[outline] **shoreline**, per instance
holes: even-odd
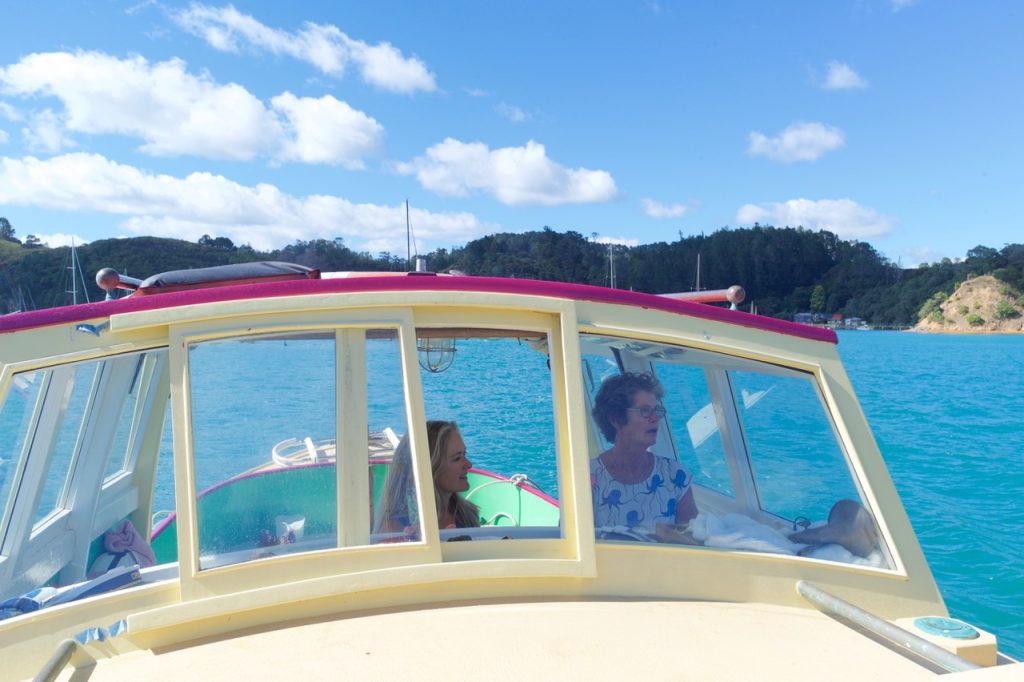
[[[986,329],[964,328],[938,329],[928,328],[912,327],[904,331],[931,334],[957,334],[980,335],[1017,335],[1024,334],[1024,329]]]
[[[978,335],[1024,335],[1024,329],[991,329],[957,328],[937,329],[931,328],[907,327],[896,329],[861,329],[837,327],[833,328],[835,332],[844,331],[894,331],[902,333],[943,334]],[[826,326],[818,325],[811,325],[826,328],[832,328]]]

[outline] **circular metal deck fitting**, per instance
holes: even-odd
[[[951,618],[930,616],[932,617],[919,617],[914,620],[914,625],[925,633],[955,639],[975,639],[980,636],[978,630],[965,622]]]

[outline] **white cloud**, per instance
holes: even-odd
[[[297,240],[344,238],[349,247],[360,250],[370,234],[374,245],[389,244],[394,252],[404,251],[406,230],[405,207],[354,203],[339,197],[323,195],[291,196],[268,184],[244,186],[219,175],[196,172],[184,177],[150,174],[93,154],[75,153],[42,160],[32,157],[17,159],[0,157],[0,205],[18,205],[77,212],[97,212],[125,216],[122,228],[131,233],[195,240],[205,234],[228,237],[238,244],[249,244],[258,250],[280,247]],[[467,212],[434,213],[423,209],[411,211],[416,237],[426,246],[461,243],[500,229],[497,225],[482,222]]]
[[[463,87],[463,91],[468,95],[475,98],[487,97],[491,96],[489,92],[483,89],[470,87]]]
[[[899,264],[904,268],[915,268],[925,263],[939,263],[946,254],[939,253],[929,246],[920,246],[920,247],[904,249],[901,253]]]
[[[272,99],[273,107],[284,115],[288,122],[287,127],[293,138],[284,144],[279,158],[307,163],[339,164],[349,168],[364,168],[362,158],[375,152],[379,148],[384,128],[374,119],[329,95],[318,99],[297,97],[287,92]]]
[[[51,96],[62,100],[66,110],[63,122],[73,132],[96,134],[113,133],[140,137],[145,141],[141,150],[154,155],[195,154],[208,157],[247,160],[253,157],[282,135],[277,119],[260,101],[238,85],[219,86],[206,75],[197,77],[188,74],[184,63],[178,59],[151,64],[139,56],[123,60],[95,52],[31,54],[0,72],[0,83],[7,92],[24,96]]]
[[[914,4],[915,4],[916,0],[890,0],[891,7],[894,12],[897,12]]]
[[[491,150],[483,143],[464,143],[450,137],[426,150],[426,154],[408,163],[398,164],[397,171],[403,174],[415,174],[422,186],[439,194],[465,196],[475,190],[490,194],[506,205],[554,205],[604,202],[615,198],[617,192],[614,180],[609,173],[582,168],[568,169],[548,159],[544,145],[529,140],[524,147],[509,147]]]
[[[47,109],[33,115],[29,126],[22,129],[22,133],[28,150],[35,152],[40,151],[48,153],[56,153],[63,149],[76,146],[73,140],[65,134],[63,123],[55,113]]]
[[[76,234],[56,233],[52,234],[35,234],[41,243],[52,248],[75,245],[76,246],[81,246],[89,242]]]
[[[5,102],[0,101],[0,118],[11,121],[15,121],[19,120],[20,116],[14,108]],[[9,133],[0,127],[0,144],[6,144],[9,140]]]
[[[520,108],[503,102],[502,102],[495,107],[495,111],[505,118],[515,123],[520,123],[529,120],[530,116]]]
[[[19,121],[23,118],[19,112],[14,107],[7,103],[0,101],[0,117],[12,121]]]
[[[358,68],[364,81],[381,89],[402,93],[436,90],[435,78],[422,61],[415,57],[406,58],[397,48],[386,42],[371,45],[351,38],[335,26],[306,22],[299,31],[292,33],[268,27],[249,15],[242,14],[232,6],[218,8],[200,4],[193,4],[188,8],[172,15],[173,20],[185,30],[202,39],[215,49],[226,52],[240,52],[244,47],[254,52],[267,52],[277,55],[284,55],[309,63],[325,74],[341,77],[350,62]]]
[[[271,109],[239,84],[218,85],[207,74],[191,75],[181,60],[151,63],[139,56],[124,60],[95,52],[33,54],[6,68],[0,68],[0,87],[6,93],[23,97],[50,96],[63,101],[64,115],[51,120],[51,137],[35,136],[41,140],[55,138],[57,121],[70,132],[89,134],[121,134],[143,139],[141,151],[156,156],[194,155],[209,158],[245,161],[261,156],[285,160],[339,165],[350,168],[363,167],[363,156],[378,149],[384,129],[373,119],[328,95],[320,99],[297,98],[287,92],[273,99]]]
[[[780,203],[746,204],[739,209],[736,216],[737,223],[744,224],[758,223],[793,227],[802,226],[808,229],[827,230],[847,239],[863,239],[887,234],[892,228],[891,220],[872,209],[864,207],[849,199],[815,201],[801,198]]]
[[[851,67],[844,62],[830,61],[828,64],[828,72],[825,80],[822,85],[823,89],[833,90],[861,89],[867,87],[868,83]]]
[[[642,198],[641,202],[645,214],[649,217],[655,219],[677,218],[682,216],[687,212],[688,208],[683,204],[674,204],[666,205],[649,198]]]
[[[761,156],[785,163],[816,160],[826,153],[842,147],[845,141],[843,132],[838,128],[817,122],[799,122],[791,125],[774,138],[770,138],[757,131],[749,133],[749,142],[748,153],[753,156]]]
[[[592,242],[600,244],[608,245],[608,244],[632,247],[638,246],[640,243],[638,239],[620,236],[616,237],[608,236],[597,236],[591,239]]]

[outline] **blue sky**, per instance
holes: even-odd
[[[798,225],[868,242],[903,266],[965,256],[968,248],[1024,241],[1017,205],[1024,193],[1024,6],[1008,1],[870,0],[787,2],[524,1],[204,3],[41,1],[0,5],[0,211],[21,238],[34,233],[50,245],[143,234],[195,240],[206,233],[264,249],[308,239],[341,237],[354,250],[406,255],[406,199],[417,250],[458,246],[488,233],[570,229],[600,240],[639,245],[751,224]]]

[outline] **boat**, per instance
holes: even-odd
[[[139,282],[104,268],[96,277],[103,290],[130,290],[126,297],[0,317],[0,647],[5,679],[315,679],[338,676],[384,679],[517,676],[670,679],[926,679],[949,673],[1007,680],[1024,672],[990,633],[949,614],[836,350],[836,332],[732,310],[711,301],[742,301],[741,289],[660,295],[565,283],[427,273],[325,273],[289,263],[259,263],[163,273]],[[610,446],[590,415],[602,381],[625,372],[649,374],[664,388],[652,453],[685,464],[699,513],[685,528],[690,544],[660,542],[630,524],[599,524],[591,471],[592,458]],[[480,508],[480,526],[439,529],[428,450],[427,420],[457,420],[473,464],[465,495]],[[408,470],[409,526],[398,533],[375,524],[385,486],[401,462]],[[847,518],[857,519],[864,543],[830,534]]]

